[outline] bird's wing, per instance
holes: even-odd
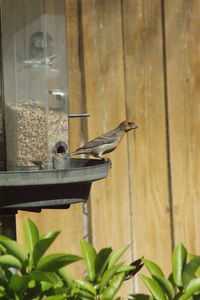
[[[84,147],[78,148],[81,149],[85,149],[96,147],[100,145],[108,144],[112,144],[116,137],[116,131],[115,129],[113,130],[108,132],[90,141],[83,146]]]

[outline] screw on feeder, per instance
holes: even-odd
[[[25,60],[24,61],[23,63],[25,67],[29,67],[30,66],[39,68],[43,66],[46,67],[44,66],[52,67],[53,63],[53,61],[56,57],[57,59],[57,55],[53,55],[49,57],[42,60],[32,59],[33,60],[29,59]]]
[[[56,96],[56,99],[59,103],[60,108],[63,110],[65,105],[66,99],[65,101],[65,97],[66,93],[61,89],[53,89],[48,91],[50,95],[52,95]]]
[[[56,96],[57,100],[61,100],[59,99],[64,98],[65,94],[65,92],[61,89],[51,89],[53,90],[49,90],[49,94],[54,95]]]

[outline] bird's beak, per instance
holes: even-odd
[[[132,127],[131,125],[132,129],[137,129],[138,128],[137,124],[133,123],[132,122]]]

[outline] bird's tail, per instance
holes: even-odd
[[[70,153],[71,156],[81,154],[83,153],[80,148]]]
[[[71,152],[70,155],[71,156],[79,154],[77,151],[73,151],[75,152]]]

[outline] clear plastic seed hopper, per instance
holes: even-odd
[[[88,197],[92,181],[106,177],[109,169],[109,163],[104,161],[88,159],[70,159],[69,135],[70,136],[69,117],[78,117],[89,116],[85,114],[69,114],[68,101],[76,101],[68,99],[67,70],[67,56],[65,0],[19,0],[7,0],[2,2],[1,12],[2,50],[2,99],[0,107],[1,123],[0,141],[1,145],[0,200],[0,211],[7,210],[16,210],[20,209],[37,210],[50,207],[67,207],[72,203],[83,201]]]

